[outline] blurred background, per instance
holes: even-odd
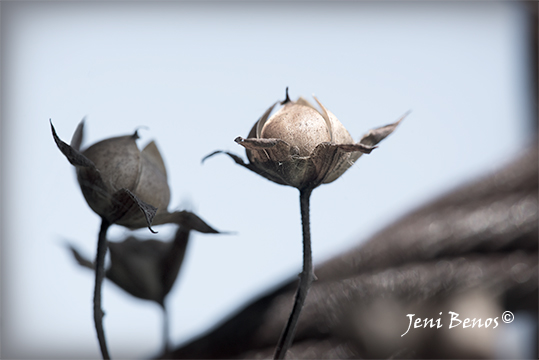
[[[531,64],[529,4],[513,2],[217,2],[49,2],[1,2],[2,109],[1,146],[1,212],[2,358],[96,358],[100,356],[92,316],[93,274],[77,265],[65,246],[67,240],[89,257],[94,257],[100,220],[84,201],[71,166],[55,146],[47,120],[52,119],[59,136],[68,142],[79,121],[86,116],[86,138],[83,148],[104,138],[131,133],[140,126],[140,148],[154,138],[164,158],[172,194],[170,209],[191,209],[217,229],[235,232],[228,235],[193,234],[178,281],[167,299],[171,320],[171,338],[174,346],[188,341],[264,291],[292,278],[301,270],[301,231],[297,190],[275,184],[234,164],[227,156],[217,156],[200,165],[201,158],[215,150],[226,150],[245,157],[243,149],[232,141],[237,136],[246,136],[256,120],[274,101],[283,100],[288,85],[291,98],[317,96],[357,140],[370,129],[393,122],[408,110],[413,112],[372,154],[363,156],[340,180],[316,190],[310,200],[314,264],[345,251],[392,221],[430,199],[503,165],[530,143],[536,132]],[[157,355],[161,346],[161,311],[156,304],[133,298],[106,280],[103,291],[104,325],[112,358],[142,358]],[[176,229],[162,225],[155,236],[142,229],[136,235],[168,240]],[[132,233],[115,225],[109,232],[111,240],[120,240]]]

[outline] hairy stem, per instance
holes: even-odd
[[[303,270],[300,276],[299,285],[296,294],[292,311],[275,350],[274,359],[284,359],[287,351],[291,345],[294,337],[296,326],[310,286],[314,279],[314,275],[311,250],[311,246],[309,205],[312,189],[300,190],[300,203],[303,237]]]
[[[101,308],[101,293],[102,283],[105,276],[105,257],[107,250],[107,241],[106,237],[107,231],[110,226],[109,222],[103,218],[102,219],[101,228],[99,233],[97,251],[95,266],[95,278],[94,301],[94,321],[98,339],[103,359],[110,359],[107,347],[103,326],[103,318],[104,314]]]

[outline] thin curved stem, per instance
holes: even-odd
[[[103,326],[103,318],[104,314],[101,307],[101,293],[102,283],[105,276],[105,257],[107,250],[107,241],[106,237],[107,231],[111,224],[106,219],[102,218],[102,222],[99,234],[96,259],[95,264],[95,276],[94,303],[94,321],[98,339],[103,359],[110,359],[107,347]]]
[[[296,294],[293,308],[289,318],[277,345],[274,355],[274,359],[284,359],[287,351],[291,345],[293,340],[297,323],[311,284],[314,279],[314,273],[313,269],[311,245],[310,226],[310,217],[309,213],[310,207],[310,197],[313,189],[300,190],[300,203],[303,237],[303,270],[301,274],[298,288]]]

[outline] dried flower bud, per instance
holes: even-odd
[[[110,250],[110,266],[106,271],[106,277],[128,293],[139,298],[154,301],[164,307],[164,300],[176,280],[183,261],[189,238],[190,230],[180,226],[172,242],[165,242],[152,239],[145,240],[129,237],[120,242],[107,242]],[[94,264],[79,253],[73,246],[69,245],[74,257],[81,266],[94,269]]]
[[[213,233],[217,232],[194,214],[186,211],[180,211],[169,213],[167,209],[170,199],[170,194],[165,165],[158,149],[154,142],[149,143],[141,152],[138,148],[136,142],[138,138],[137,131],[132,135],[111,138],[98,142],[81,152],[80,147],[83,137],[84,122],[80,123],[74,134],[70,146],[59,139],[51,121],[51,128],[54,139],[58,147],[72,165],[76,166],[77,178],[84,196],[91,209],[110,223],[114,223],[134,229],[146,226],[168,223],[176,223],[201,232]]]
[[[323,183],[330,183],[339,177],[364,153],[369,153],[374,149],[376,144],[392,133],[404,116],[395,123],[371,131],[356,144],[338,119],[315,98],[321,110],[317,109],[301,96],[295,103],[289,99],[287,87],[286,100],[281,103],[283,107],[271,117],[268,117],[277,103],[273,104],[254,125],[246,139],[239,137],[234,140],[245,148],[250,163],[246,164],[237,156],[227,152],[237,163],[277,183],[292,186],[301,190],[306,189],[313,189]],[[222,151],[216,151],[205,158],[212,156]]]

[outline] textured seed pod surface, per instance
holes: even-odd
[[[128,189],[132,191],[135,189],[141,170],[140,151],[137,146],[135,136],[123,136],[106,139],[94,144],[84,151],[83,155],[93,162],[100,173],[109,191],[114,192],[122,188]],[[82,177],[84,172],[78,171]]]
[[[127,189],[140,200],[157,208],[157,214],[166,210],[170,200],[170,192],[166,176],[166,172],[163,161],[154,142],[152,142],[141,152],[136,143],[138,136],[134,135],[109,138],[92,145],[81,154],[94,163],[95,168],[77,167],[77,177],[86,200],[91,208],[97,213],[103,216],[108,217],[117,212],[116,206],[111,195],[122,189]],[[140,213],[135,206],[116,221],[119,225],[134,226],[134,217],[139,223],[142,219]],[[96,170],[100,175],[105,189],[100,189],[96,184]]]
[[[326,121],[315,109],[295,103],[291,102],[287,104],[275,114],[265,123],[261,132],[261,138],[270,138],[281,139],[287,143],[293,148],[297,148],[297,155],[304,157],[309,156],[312,151],[319,143],[331,141],[331,134]]]

